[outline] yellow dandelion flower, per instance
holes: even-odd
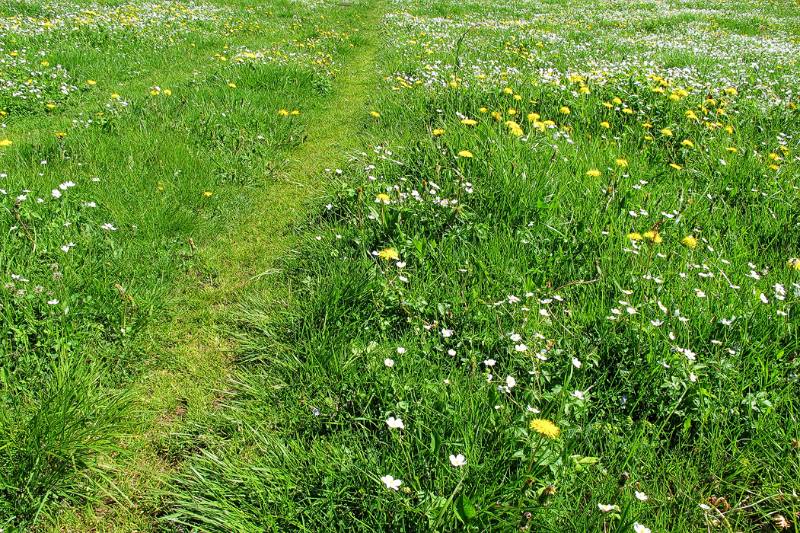
[[[432,135],[435,136],[440,136],[444,134],[445,132],[445,130],[441,128],[437,128],[432,130]]]
[[[509,129],[512,134],[518,137],[521,137],[524,133],[519,124],[514,121],[508,120],[505,124]]]
[[[601,171],[597,169],[591,169],[586,172],[587,177],[588,176],[593,177],[597,177],[601,176]]]
[[[697,247],[698,243],[698,239],[695,237],[691,235],[686,235],[681,241],[682,244],[691,249],[695,249]]]
[[[292,116],[298,116],[302,113],[299,110],[295,109],[290,112],[291,117]]]
[[[238,86],[233,82],[228,82],[227,85],[230,88],[235,88]]]
[[[557,439],[560,434],[560,428],[551,421],[546,419],[533,419],[529,424],[530,428],[544,437],[550,439]]]
[[[619,158],[615,160],[616,165],[620,167],[624,168],[628,167],[628,162],[626,159],[622,158]]]
[[[507,95],[513,95],[514,93],[513,89],[509,87],[507,87],[503,89],[503,93]]]
[[[627,234],[627,238],[630,240],[635,241],[639,241],[643,239],[643,237],[641,233],[636,232],[632,232]]]
[[[91,79],[90,79],[86,81],[86,84],[90,86],[95,86],[97,82],[95,80]]]
[[[618,97],[614,97],[612,100],[612,103],[618,105],[622,104],[622,100]]]
[[[669,166],[676,170],[682,170],[683,167],[681,165],[674,163],[670,163]]]
[[[461,124],[468,126],[475,126],[477,123],[477,121],[473,119],[466,118],[461,120]]]
[[[280,109],[277,114],[284,117],[289,116],[289,111],[285,109]]]
[[[670,137],[674,134],[673,133],[671,129],[667,128],[664,128],[660,130],[660,132],[663,136]]]
[[[643,235],[644,238],[656,244],[659,244],[663,242],[663,239],[657,231],[651,230],[647,230]]]
[[[689,148],[694,148],[694,144],[691,140],[687,139],[684,139],[681,143],[682,146]]]
[[[60,131],[59,132],[55,132],[54,134],[58,139],[62,139],[66,136],[66,132]]]
[[[468,150],[462,150],[458,152],[458,156],[464,158],[472,158],[474,157],[472,152]]]
[[[376,196],[375,200],[377,203],[388,204],[390,203],[390,198],[389,194],[381,193]]]
[[[374,118],[380,118],[381,114],[379,112],[372,110],[374,111],[370,111],[370,116]]]
[[[211,191],[204,191],[203,194],[204,197],[209,198],[213,196],[213,192]]]
[[[559,111],[560,113],[565,115],[569,115],[571,112],[570,108],[566,106],[563,106],[559,108]]]
[[[163,92],[164,95],[167,96],[171,96],[172,94],[172,93],[171,89],[164,89]]]
[[[14,142],[9,139],[4,139],[0,140],[0,147],[7,147],[12,145],[13,143]]]
[[[378,257],[387,261],[392,260],[399,260],[399,254],[397,250],[393,247],[389,247],[382,250],[378,252]]]
[[[795,270],[800,271],[800,258],[790,258],[787,263],[788,267]]]
[[[604,121],[600,123],[600,126],[607,129],[610,129],[611,126],[609,122],[605,121]]]
[[[539,120],[541,118],[539,114],[537,113],[529,113],[527,116],[527,120],[530,122],[535,122]]]
[[[738,149],[735,147],[729,147],[725,150],[731,153],[738,153]]]

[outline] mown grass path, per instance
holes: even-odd
[[[290,252],[297,237],[294,228],[308,212],[303,207],[324,189],[324,170],[341,164],[350,152],[359,146],[358,130],[369,113],[365,106],[370,89],[377,81],[375,58],[379,44],[378,28],[384,11],[379,2],[342,2],[341,9],[352,13],[352,21],[360,37],[341,63],[331,92],[322,102],[307,113],[308,125],[303,143],[287,154],[287,164],[279,178],[262,189],[254,210],[242,222],[212,242],[197,245],[196,252],[214,275],[200,274],[194,287],[177,297],[172,320],[158,327],[167,342],[164,358],[168,362],[143,375],[134,388],[141,431],[130,438],[119,465],[108,464],[122,475],[116,475],[106,503],[83,512],[69,511],[62,515],[56,530],[95,528],[118,531],[137,531],[153,529],[169,491],[166,480],[180,468],[183,457],[170,455],[170,442],[213,410],[224,409],[225,399],[234,385],[236,341],[230,323],[235,320],[236,305],[254,291],[281,299],[286,293],[274,274],[280,259]]]

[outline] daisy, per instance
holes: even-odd
[[[386,487],[388,489],[398,491],[403,482],[399,479],[395,479],[392,475],[385,475],[380,478],[382,482]]]
[[[461,467],[465,466],[467,462],[463,454],[459,454],[457,455],[450,455],[449,458],[450,462],[453,467]]]

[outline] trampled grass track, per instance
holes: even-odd
[[[196,250],[207,270],[214,273],[213,279],[198,279],[197,286],[183,286],[183,293],[174,299],[173,320],[159,328],[159,336],[168,348],[166,355],[158,359],[168,365],[145,374],[133,388],[132,395],[136,400],[139,432],[131,436],[118,462],[107,464],[115,473],[110,476],[108,496],[100,506],[90,506],[83,510],[68,509],[53,526],[53,530],[94,529],[102,531],[138,531],[156,529],[164,502],[169,503],[170,478],[184,466],[179,457],[172,461],[164,457],[165,445],[173,434],[212,411],[224,409],[226,396],[235,389],[236,313],[238,303],[256,294],[263,299],[274,300],[277,309],[291,296],[276,278],[281,259],[290,251],[298,235],[296,226],[307,218],[306,205],[321,195],[325,187],[325,171],[342,165],[352,151],[361,147],[359,133],[367,116],[366,103],[370,90],[378,82],[375,57],[379,46],[378,30],[384,10],[380,0],[365,2],[341,2],[340,7],[356,30],[358,44],[347,53],[334,81],[332,91],[306,113],[309,125],[303,133],[303,142],[286,154],[286,164],[277,177],[266,184],[253,202],[254,208],[241,223]],[[137,85],[144,87],[151,85],[138,79]]]

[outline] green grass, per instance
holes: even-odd
[[[2,224],[0,320],[8,334],[0,338],[0,528],[237,531],[289,530],[660,531],[796,529],[800,516],[799,386],[800,200],[798,20],[789,2],[685,4],[650,2],[481,2],[362,1],[193,4],[193,20],[156,19],[129,27],[110,2],[105,20],[70,19],[68,4],[53,4],[77,29],[60,39],[17,27],[3,42],[3,73],[20,84],[42,57],[50,62],[33,82],[42,98],[0,93],[8,146],[0,149]],[[36,2],[0,7],[0,15],[42,16]],[[51,81],[69,78],[67,94]]]
[[[73,530],[111,523],[122,529],[151,527],[158,516],[165,474],[183,458],[170,455],[170,434],[214,406],[227,374],[226,342],[216,331],[218,315],[210,306],[220,307],[249,274],[245,264],[221,265],[236,249],[244,260],[240,236],[249,232],[245,225],[258,216],[269,215],[274,229],[291,214],[265,211],[259,203],[278,190],[287,155],[307,137],[303,129],[328,91],[332,74],[299,57],[293,61],[236,61],[232,56],[240,48],[300,49],[312,37],[316,49],[339,61],[349,49],[350,35],[340,33],[350,25],[324,19],[326,12],[288,3],[259,9],[223,2],[210,20],[185,24],[165,53],[159,31],[169,37],[171,22],[157,20],[131,28],[116,28],[116,15],[53,42],[50,37],[12,33],[5,38],[23,55],[63,65],[76,88],[65,97],[52,87],[36,100],[3,93],[0,108],[6,111],[3,137],[14,143],[2,149],[3,233],[1,260],[4,287],[0,301],[4,334],[0,341],[2,424],[0,451],[0,527],[57,524]],[[301,109],[300,115],[280,116],[279,109]],[[317,27],[341,32],[320,35]]]

